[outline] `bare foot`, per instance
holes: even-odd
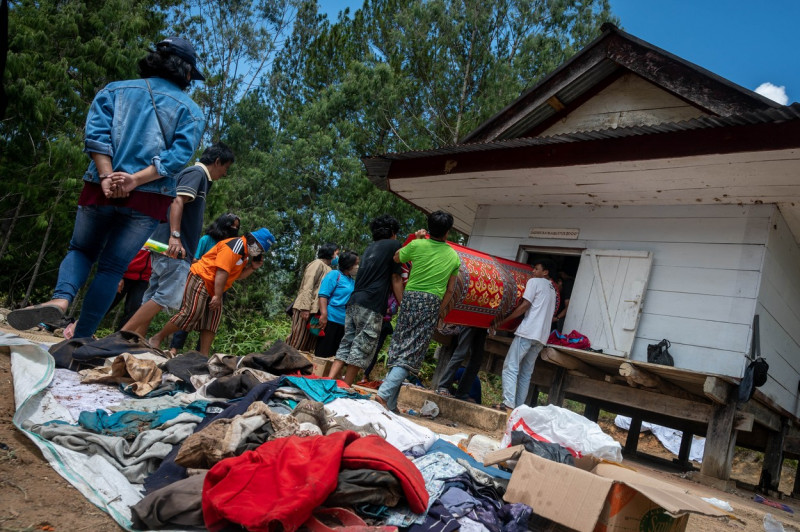
[[[390,410],[385,400],[377,394],[372,395],[372,399],[382,405],[386,410]]]

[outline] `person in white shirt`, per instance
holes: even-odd
[[[503,402],[494,407],[508,412],[524,403],[527,396],[536,358],[546,343],[551,331],[556,302],[556,291],[549,279],[551,272],[555,273],[555,265],[550,259],[542,259],[534,263],[533,277],[527,281],[525,290],[519,304],[508,316],[495,318],[492,323],[491,331],[525,314],[515,332],[515,336],[505,359],[502,374]]]

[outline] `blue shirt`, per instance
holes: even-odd
[[[120,81],[110,83],[95,95],[87,117],[84,152],[89,153],[99,153],[112,157],[112,170],[135,173],[151,165],[155,166],[161,178],[139,186],[136,190],[175,197],[176,191],[176,176],[188,163],[199,146],[205,123],[201,109],[179,87],[170,81],[160,78],[148,78],[159,117],[168,139],[163,137],[147,85],[144,79]],[[92,160],[83,180],[99,183],[97,168]]]
[[[218,243],[210,236],[206,234],[201,237],[195,254],[194,258],[199,260],[206,253]]]
[[[346,306],[354,289],[355,281],[351,278],[337,270],[332,270],[326,274],[321,283],[318,293],[320,298],[324,297],[328,299],[328,320],[341,325],[345,325],[345,320]]]

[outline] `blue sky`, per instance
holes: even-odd
[[[765,82],[783,88],[789,103],[800,100],[800,0],[611,0],[612,12],[620,18],[621,29],[753,91]],[[338,12],[348,6],[353,10],[363,4],[357,0],[319,0],[321,10],[328,13],[330,19],[335,20]],[[773,93],[780,97],[781,91],[774,88]]]

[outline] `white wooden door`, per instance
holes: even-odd
[[[605,354],[629,357],[640,315],[652,261],[652,253],[648,251],[604,250],[587,249],[583,252],[572,292],[563,330],[565,335],[574,329],[588,337],[594,349],[602,349]]]

